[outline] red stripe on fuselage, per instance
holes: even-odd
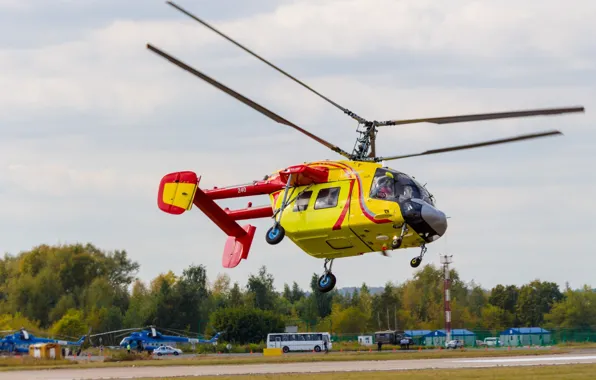
[[[350,182],[349,194],[348,195],[347,200],[341,213],[339,218],[334,225],[332,229],[337,230],[341,229],[341,226],[343,222],[348,211],[351,200],[351,198],[353,187],[354,182],[353,178]]]
[[[358,194],[359,203],[362,213],[371,221],[377,224],[386,223],[391,223],[392,221],[388,219],[382,219],[378,220],[373,217],[375,216],[365,210],[364,203],[362,185],[360,176],[350,167],[344,164],[336,163],[329,163],[325,162],[320,164],[315,164],[312,166],[321,166],[328,165],[336,168],[343,169],[346,174],[354,176],[358,182],[358,186],[359,196]]]

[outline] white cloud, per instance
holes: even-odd
[[[143,276],[151,277],[167,268],[179,271],[193,261],[207,264],[211,279],[224,270],[244,285],[247,275],[265,263],[275,275],[278,286],[295,280],[307,287],[312,271],[321,272],[322,262],[307,256],[287,241],[273,248],[262,241],[270,220],[254,221],[258,232],[249,260],[230,271],[220,268],[225,235],[197,210],[179,217],[160,213],[155,201],[158,182],[166,172],[191,169],[203,176],[201,184],[206,187],[248,182],[289,164],[338,156],[286,127],[278,125],[145,49],[145,42],[150,42],[287,118],[351,151],[355,124],[345,115],[183,15],[173,18],[166,7],[163,20],[130,20],[118,17],[107,27],[77,34],[76,39],[39,48],[0,50],[0,127],[7,137],[0,144],[0,190],[3,195],[0,223],[7,237],[0,249],[15,252],[43,242],[91,241],[105,249],[125,248],[142,264]],[[594,121],[594,55],[589,36],[594,34],[594,3],[585,1],[565,4],[556,1],[515,3],[458,1],[447,4],[427,1],[305,1],[278,6],[277,11],[212,23],[284,68],[297,61],[306,65],[291,72],[333,100],[367,118],[379,120],[582,104],[588,109],[585,115],[546,117],[441,126],[424,124],[383,128],[378,135],[378,153],[399,154],[553,128],[563,129],[563,138],[389,162],[390,166],[416,176],[432,190],[451,219],[447,237],[429,247],[428,261],[445,249],[455,254],[456,266],[466,280],[474,277],[487,286],[503,280],[520,283],[539,276],[562,282],[571,278],[556,262],[526,269],[542,255],[555,261],[595,229],[590,217],[595,210],[588,200],[595,184],[586,163],[595,160],[591,125]],[[398,251],[389,259],[375,254],[334,263],[341,286],[365,282],[378,285],[412,275],[407,262],[417,250]],[[544,78],[544,87],[521,83],[487,89],[484,79],[511,81],[527,74],[551,76],[556,67],[560,84]],[[437,85],[418,85],[412,72],[422,76],[420,67],[406,60],[425,62]],[[375,68],[359,67],[352,72],[348,62],[372,60]],[[580,70],[587,75],[583,84],[565,82]],[[335,67],[314,67],[307,62],[343,63],[334,76]],[[180,4],[207,19],[195,5]],[[224,202],[242,208],[247,199]],[[579,281],[590,277],[587,271],[575,276]],[[540,53],[541,60],[528,59]]]

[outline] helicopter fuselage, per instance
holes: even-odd
[[[171,173],[163,177],[159,188],[158,205],[162,211],[173,214],[180,214],[196,206],[202,211],[229,236],[224,252],[223,266],[229,268],[237,266],[241,259],[246,259],[256,227],[249,225],[242,227],[235,222],[239,220],[274,217],[290,240],[305,252],[315,258],[328,259],[361,255],[370,252],[384,252],[391,249],[419,247],[437,240],[445,233],[447,226],[445,214],[435,207],[434,199],[427,190],[414,179],[403,173],[372,162],[326,160],[301,164],[277,171],[264,179],[250,184],[202,190],[198,186],[200,179],[192,172]],[[251,196],[268,194],[271,206],[252,207],[250,202],[247,208],[238,210],[221,209],[214,200]],[[268,243],[277,244],[274,238],[268,237]],[[401,242],[397,248],[394,243],[398,238]]]
[[[340,161],[320,161],[306,164],[307,167],[326,170],[328,174],[328,181],[294,186],[289,190],[288,197],[292,200],[281,215],[280,223],[289,239],[311,256],[319,258],[330,259],[360,255],[364,253],[385,251],[391,249],[391,242],[399,237],[405,224],[407,229],[402,238],[400,248],[418,247],[436,240],[446,232],[447,224],[445,214],[435,207],[433,198],[427,190],[414,179],[401,172],[370,162]],[[282,207],[284,189],[269,194],[274,211]]]

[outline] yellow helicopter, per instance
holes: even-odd
[[[379,162],[499,144],[561,134],[556,130],[478,143],[431,150],[415,154],[381,157],[375,155],[375,141],[378,127],[424,122],[442,124],[529,116],[584,112],[584,107],[544,109],[402,120],[368,121],[320,94],[302,82],[256,54],[169,0],[167,3],[228,40],[281,73],[308,89],[356,120],[358,137],[351,154],[305,130],[202,73],[152,45],[147,43],[148,49],[214,86],[277,122],[295,129],[343,156],[344,160],[333,161],[329,160],[304,163],[279,170],[249,184],[207,189],[199,188],[200,177],[190,170],[166,174],[160,182],[157,201],[159,209],[167,213],[178,215],[196,206],[216,224],[228,237],[223,251],[222,265],[226,268],[236,267],[242,259],[247,259],[256,228],[249,224],[241,226],[236,221],[259,218],[273,218],[273,226],[267,231],[265,239],[271,245],[280,243],[285,236],[309,255],[325,260],[324,271],[318,282],[319,292],[330,292],[336,284],[336,278],[331,270],[334,259],[359,255],[372,252],[380,252],[386,255],[387,251],[402,248],[421,247],[421,253],[409,262],[414,268],[419,266],[427,249],[426,245],[440,238],[447,231],[447,216],[437,208],[433,195],[414,178],[402,172],[384,166]],[[247,208],[236,210],[219,207],[215,200],[268,194],[271,205],[255,207],[249,202]]]

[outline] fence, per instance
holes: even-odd
[[[502,346],[520,346],[535,345],[540,346],[547,345],[577,343],[596,343],[596,328],[592,329],[584,329],[563,328],[559,329],[545,329],[548,333],[501,335],[501,332],[505,330],[493,330],[467,329],[473,334],[473,338],[470,338],[471,346],[478,346],[480,342],[489,337],[495,337],[502,342]],[[374,331],[356,334],[336,334],[332,333],[332,341],[337,342],[358,342],[358,336],[373,336],[374,342]],[[412,337],[416,343],[422,345],[427,345],[427,339],[423,336]],[[511,337],[513,339],[505,339]]]

